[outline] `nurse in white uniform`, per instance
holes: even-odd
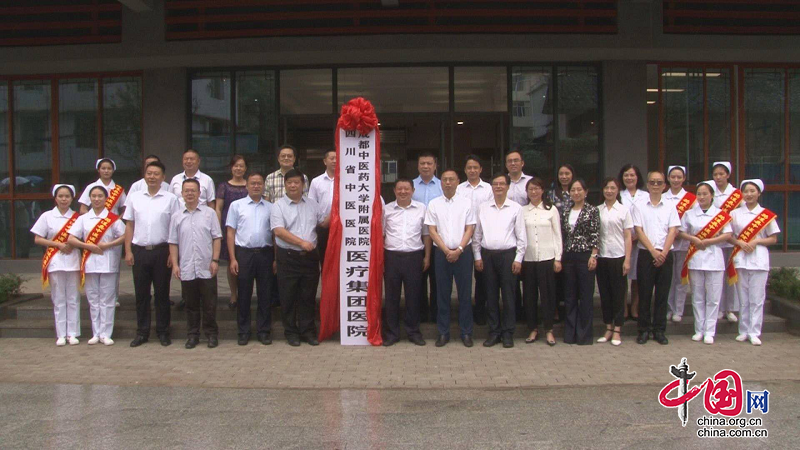
[[[125,226],[117,216],[106,209],[107,192],[103,186],[94,186],[89,193],[92,209],[80,217],[71,230],[69,241],[70,245],[84,250],[86,258],[83,269],[85,276],[84,285],[91,316],[93,336],[88,342],[89,346],[99,343],[114,345],[112,338],[115,310],[115,302],[117,295],[117,284],[121,255],[121,246],[124,241]],[[95,238],[102,233],[102,238]]]
[[[731,163],[726,161],[718,161],[713,163],[712,168],[712,175],[714,182],[715,193],[714,196],[714,204],[717,208],[724,209],[723,205],[737,189],[729,182],[729,180],[732,169]],[[724,317],[731,322],[737,322],[737,318],[734,312],[739,310],[739,300],[737,291],[734,286],[730,286],[724,282],[719,311],[719,319]],[[733,248],[732,244],[726,242],[721,246],[723,251],[725,261],[728,261],[732,252]],[[737,208],[733,208],[727,213],[731,213]],[[742,202],[736,207],[740,207],[744,202]]]
[[[83,214],[90,210],[91,204],[89,193],[92,188],[96,186],[102,186],[113,199],[113,205],[108,205],[110,211],[117,215],[121,216],[127,196],[121,185],[118,189],[119,194],[115,194],[116,185],[112,178],[116,168],[115,162],[109,158],[101,158],[96,161],[96,169],[99,176],[98,180],[86,186],[78,201],[81,204],[79,213]]]
[[[721,210],[713,205],[714,190],[712,181],[706,181],[698,184],[696,191],[698,206],[687,211],[681,220],[680,233],[681,238],[686,240],[698,250],[692,254],[687,254],[688,275],[692,288],[692,300],[695,323],[695,334],[691,337],[695,341],[703,340],[707,344],[713,344],[714,340],[721,291],[724,280],[725,262],[720,244],[728,241],[732,232],[727,213],[721,213],[725,218],[725,225],[701,238],[697,236],[712,222],[720,218]]]
[[[58,184],[53,187],[52,193],[57,207],[42,214],[30,230],[35,236],[35,244],[46,247],[42,265],[42,277],[44,286],[49,283],[54,310],[57,346],[64,346],[67,342],[71,345],[79,344],[77,337],[80,336],[79,282],[80,252],[67,243],[68,232],[78,218],[78,213],[70,208],[75,195],[75,189],[73,185]]]
[[[689,245],[687,240],[676,237],[673,246],[673,277],[668,302],[669,311],[667,319],[676,322],[680,322],[684,313],[684,308],[689,286],[681,283],[681,270]],[[687,193],[683,186],[686,180],[686,170],[684,166],[675,165],[668,168],[667,177],[670,187],[663,195],[664,200],[673,203],[678,209],[678,213],[681,219],[687,210],[696,206],[695,194]],[[684,199],[687,206],[681,209],[681,203]]]
[[[741,342],[748,339],[754,345],[761,345],[760,337],[763,320],[763,309],[766,291],[766,285],[770,267],[768,246],[777,244],[777,236],[780,231],[775,214],[759,205],[758,200],[763,191],[764,185],[761,179],[751,179],[742,181],[741,187],[745,206],[737,209],[731,214],[732,220],[733,235],[730,240],[739,249],[734,256],[733,264],[739,277],[736,286],[739,295],[741,318],[739,324],[739,334],[735,339]],[[761,226],[755,237],[748,241],[742,234],[757,217],[767,222]]]

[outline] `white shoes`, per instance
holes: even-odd
[[[676,314],[672,316],[671,320],[676,323],[682,322],[681,321],[683,316]]]
[[[698,342],[702,340],[703,338],[703,334],[701,333],[696,333],[692,336],[692,340],[696,342]]]
[[[725,316],[727,319],[729,321],[733,323],[734,323],[738,322],[738,319],[734,313],[729,311],[730,312],[727,312]]]
[[[759,346],[763,344],[757,336],[750,336],[750,340],[751,344],[755,346]]]
[[[714,337],[709,335],[706,335],[703,340],[704,343],[709,345],[714,343]]]
[[[94,336],[89,340],[87,342],[88,345],[94,345],[101,341],[100,337]]]
[[[79,344],[79,340],[75,337],[74,336],[70,336],[69,338],[68,336],[68,341],[69,345],[74,346],[72,345],[77,345]]]
[[[115,303],[115,307],[118,307],[116,308],[120,307],[120,303],[118,301],[116,302]]]
[[[747,334],[740,334],[734,339],[739,342],[743,342],[748,339],[748,338]]]
[[[621,345],[622,341],[617,339],[613,339],[610,341],[612,345],[617,346]]]
[[[671,320],[672,316],[673,318],[673,314],[671,311],[667,313],[667,321]]]
[[[60,338],[58,338],[56,342],[56,345],[60,347],[66,345],[66,339],[62,337]]]
[[[109,346],[114,345],[114,341],[110,338],[100,338],[100,343],[101,341],[104,345]]]
[[[604,337],[606,336],[604,336],[600,338],[595,342],[600,343],[605,343],[609,341]]]

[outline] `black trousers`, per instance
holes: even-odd
[[[384,330],[385,340],[393,341],[400,338],[400,309],[401,287],[405,292],[405,311],[404,326],[408,336],[421,336],[419,327],[420,321],[420,315],[419,311],[422,289],[422,267],[424,256],[424,250],[409,252],[401,252],[385,250],[384,255],[384,264],[385,308],[386,318]]]
[[[518,277],[512,273],[511,269],[516,253],[516,248],[495,251],[483,249],[481,253],[484,266],[484,280],[486,288],[487,314],[487,321],[489,328],[489,337],[504,336],[513,336],[515,329],[516,315],[515,317],[516,288]],[[500,316],[500,293],[503,301],[502,322]]]
[[[270,333],[271,327],[271,319],[270,298],[272,290],[274,251],[273,246],[266,246],[262,248],[248,248],[235,246],[235,254],[239,267],[239,273],[237,278],[238,292],[237,315],[238,335],[251,336],[251,303],[254,284],[254,280],[257,288],[257,311],[256,322],[258,334]]]
[[[588,264],[591,252],[564,252],[562,259],[562,265],[564,274],[565,308],[564,342],[570,344],[589,345],[593,343],[592,323],[593,315],[593,301],[595,278],[595,271],[589,271]]]
[[[421,320],[428,320],[435,323],[438,315],[437,290],[436,274],[433,254],[432,252],[430,266],[423,274],[421,284],[422,290],[420,308]]]
[[[623,273],[624,256],[619,258],[598,258],[597,265],[597,281],[601,302],[603,321],[606,325],[612,324],[617,327],[622,327],[624,323],[624,305],[627,286],[627,278]]]
[[[534,262],[523,261],[522,266],[522,275],[524,287],[524,302],[525,314],[528,328],[532,331],[538,328],[538,308],[539,298],[541,298],[541,306],[544,330],[548,331],[553,329],[554,314],[555,306],[555,282],[554,259],[544,261]]]
[[[637,273],[639,300],[638,332],[664,332],[666,328],[666,319],[669,293],[671,285],[673,262],[673,257],[671,251],[661,266],[657,267],[653,266],[654,259],[649,251],[640,249],[637,264]],[[652,315],[651,312],[651,302],[652,304]]]
[[[193,280],[181,281],[182,297],[186,305],[187,326],[188,330],[187,334],[189,338],[195,337],[199,337],[202,317],[202,328],[206,337],[218,336],[218,326],[216,320],[217,298],[217,278],[215,277],[208,279],[197,278]]]
[[[483,271],[481,272],[474,270],[475,285],[474,292],[474,299],[473,314],[474,322],[479,323],[485,323],[486,319],[486,291]]]
[[[169,248],[167,243],[159,245],[149,251],[144,247],[133,245],[132,250],[134,258],[134,264],[132,268],[136,301],[137,319],[137,335],[147,338],[150,334],[151,324],[150,294],[152,285],[154,296],[154,305],[156,316],[156,332],[158,336],[169,335],[171,316],[169,298],[171,271],[167,264],[169,257]]]
[[[290,250],[277,247],[277,254],[278,279],[282,317],[285,337],[316,337],[315,313],[316,295],[320,275],[319,264],[319,255],[317,249],[310,252]]]
[[[320,269],[322,269],[324,262],[327,246],[329,235],[329,228],[321,227],[316,227],[317,239],[317,247],[319,254],[319,261]]]

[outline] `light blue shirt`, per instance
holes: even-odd
[[[435,175],[427,184],[419,176],[413,180],[415,190],[412,196],[413,200],[423,203],[427,207],[430,201],[438,197],[443,195],[440,178],[439,180]]]
[[[271,229],[280,228],[284,228],[293,235],[299,238],[317,244],[317,239],[316,228],[318,224],[324,221],[326,215],[324,209],[314,200],[304,196],[297,202],[293,201],[287,196],[283,196],[276,201],[272,209],[271,224]],[[288,243],[277,237],[276,238],[276,245],[284,249],[303,251],[302,247]]]
[[[235,229],[235,245],[248,248],[261,248],[272,244],[271,217],[273,204],[263,199],[256,203],[249,196],[232,202],[229,209],[225,226]]]

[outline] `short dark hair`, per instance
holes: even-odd
[[[542,197],[542,202],[544,205],[546,210],[550,210],[552,207],[552,203],[549,197],[546,192],[545,182],[539,177],[532,177],[527,182],[525,187],[527,195],[527,190],[531,185],[535,185],[539,187],[543,192]]]
[[[443,175],[448,172],[453,172],[455,173],[457,178],[460,180],[460,177],[458,173],[459,172],[452,168],[446,168],[441,172],[441,176],[445,176]]]
[[[166,169],[164,164],[160,161],[155,161],[148,163],[146,167],[145,168],[145,172],[150,166],[159,168],[162,172],[162,174],[166,174]]]
[[[195,153],[198,157],[198,158],[200,157],[200,153],[196,150],[192,148],[188,148],[183,152],[184,156],[185,154],[190,152]]]
[[[614,177],[608,177],[603,180],[603,181],[601,185],[601,190],[604,190],[605,188],[610,182],[614,182],[617,187],[618,191],[618,193],[616,197],[617,201],[621,203],[621,192],[623,188],[623,185],[622,185],[620,180]]]
[[[618,176],[621,185],[625,186],[623,177],[624,173],[631,169],[635,171],[637,178],[636,189],[644,189],[645,180],[643,179],[642,174],[639,168],[635,165],[628,163],[623,166],[620,170]]]
[[[424,150],[419,153],[417,157],[417,160],[424,157],[430,157],[434,159],[434,162],[438,160],[437,156],[432,152],[427,150]]]
[[[523,159],[521,151],[517,150],[511,150],[504,155],[504,161],[507,160],[508,156],[512,154],[512,153],[516,153],[520,155],[520,159]]]
[[[301,182],[305,183],[305,175],[298,169],[291,169],[284,174],[284,183],[290,179],[295,178],[300,178]]]
[[[334,149],[327,149],[323,154],[323,159],[327,157],[329,153],[336,153],[336,150]]]
[[[229,168],[232,168],[237,162],[241,161],[245,164],[246,168],[248,165],[247,161],[244,156],[243,156],[239,154],[234,154],[231,158],[229,164]]]
[[[568,189],[571,191],[572,186],[576,184],[580,184],[583,189],[584,190],[588,192],[588,190],[586,182],[581,178],[575,178],[569,185]]]
[[[248,182],[250,178],[254,176],[260,176],[262,179],[262,181],[265,180],[265,177],[261,172],[257,171],[252,171],[247,174],[245,178]]]
[[[501,172],[500,173],[496,173],[492,176],[491,180],[492,182],[497,178],[501,178],[502,176],[506,182],[506,184],[510,186],[510,181],[511,183],[510,177],[508,174]]]
[[[297,151],[295,147],[289,144],[284,144],[278,146],[276,154],[276,157],[279,156],[281,151],[285,149],[290,149],[292,152],[295,159],[296,161],[298,156]]]
[[[465,160],[465,165],[471,160],[476,162],[482,169],[482,162],[478,156],[473,154],[468,154]]]
[[[393,187],[395,187],[396,188],[399,183],[401,183],[405,182],[410,184],[413,191],[415,189],[413,181],[411,179],[403,177],[400,177],[395,180]]]
[[[94,191],[99,189],[104,195],[106,197],[108,197],[108,192],[106,188],[102,186],[97,185],[97,186],[92,187],[89,192],[90,197],[91,195]]]
[[[188,178],[182,181],[182,187],[186,185],[188,183],[193,183],[197,185],[198,190],[202,189],[198,180],[194,178]]]
[[[160,157],[154,154],[150,154],[146,156],[143,161],[145,161],[149,159],[153,159],[157,161],[160,161]]]
[[[649,177],[653,174],[660,174],[662,177],[664,181],[666,181],[666,177],[664,173],[662,171],[658,170],[652,170],[648,172],[647,177],[649,181]]]

